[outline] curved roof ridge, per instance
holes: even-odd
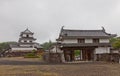
[[[29,33],[33,34],[33,32],[31,32],[28,28],[22,32],[20,33]]]
[[[104,30],[103,29],[99,30],[80,30],[72,29],[74,30],[70,29],[63,29],[61,33],[62,36],[68,36],[66,37],[75,36],[79,37],[77,36],[81,37],[88,36],[97,37],[95,36],[99,37],[97,36],[102,37],[100,36],[107,37],[111,37],[113,35],[109,33],[108,33]]]
[[[82,32],[89,31],[87,32],[92,31],[104,31],[102,30],[80,30],[76,29],[78,30],[74,29],[75,30],[69,29],[63,29],[63,31],[82,31],[80,32],[84,31]]]

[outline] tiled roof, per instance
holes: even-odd
[[[33,34],[33,32],[31,32],[28,28],[24,31],[20,33],[22,34],[24,33],[27,34]]]
[[[43,48],[40,44],[36,43],[19,43],[15,44],[10,44],[10,48],[32,48],[29,46],[20,46],[21,44],[26,45],[26,44],[33,45],[37,48]]]
[[[23,38],[19,38],[19,40],[37,40],[35,38],[31,37],[21,37]]]
[[[60,34],[60,36],[65,37],[106,37],[117,36],[114,34],[109,34],[104,31],[106,30],[75,30],[63,29]]]
[[[35,47],[38,48],[43,48],[39,43],[35,43]]]
[[[19,45],[23,44],[24,45],[31,45],[36,43],[34,42],[19,42]]]

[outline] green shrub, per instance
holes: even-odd
[[[32,53],[29,53],[25,55],[24,58],[39,58],[36,54]]]

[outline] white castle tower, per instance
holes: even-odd
[[[33,41],[37,40],[33,37],[34,33],[27,29],[25,31],[21,32],[20,36],[19,41],[18,41],[20,46],[23,47],[34,47],[35,42]]]
[[[14,44],[10,45],[11,51],[12,52],[29,52],[35,50],[41,49],[42,48],[39,44],[34,41],[37,40],[33,37],[34,33],[32,32],[27,28],[26,30],[20,33],[20,37],[18,41],[18,43],[13,45]]]

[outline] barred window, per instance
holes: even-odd
[[[78,39],[78,43],[85,43],[85,39]]]
[[[99,39],[93,39],[93,43],[99,43]]]

